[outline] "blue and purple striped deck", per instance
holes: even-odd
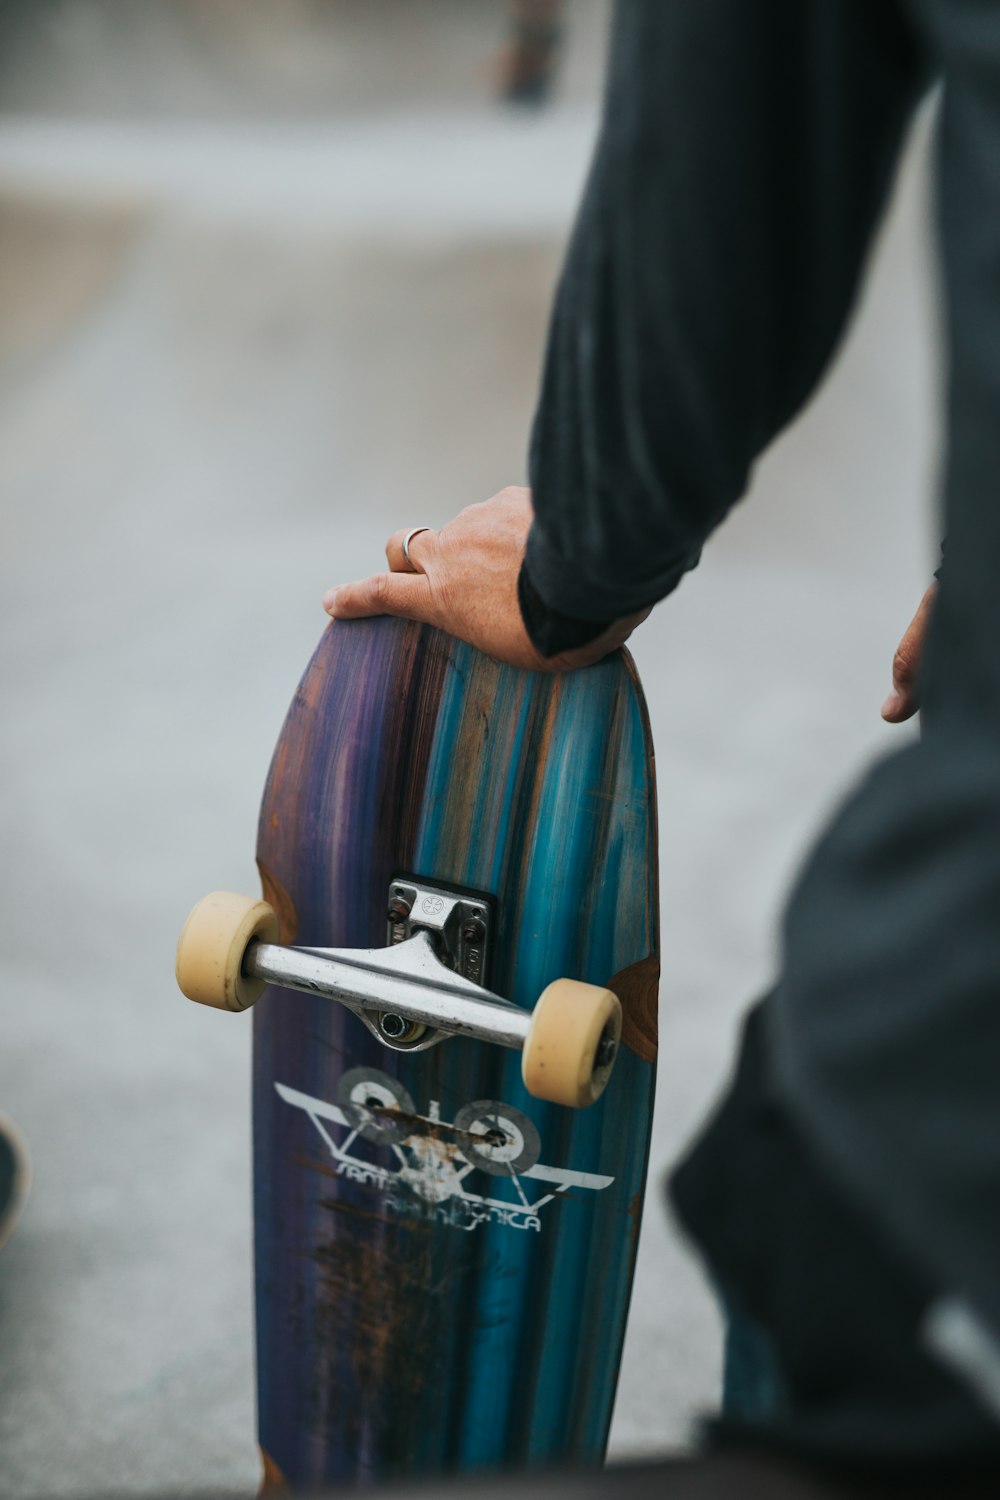
[[[271,1478],[305,1484],[436,1474],[554,1460],[599,1461],[605,1446],[628,1302],[646,1167],[656,1051],[657,924],[656,819],[648,723],[633,667],[622,653],[585,672],[553,677],[510,669],[427,627],[380,619],[328,627],[298,690],[275,753],[261,812],[258,853],[265,893],[280,915],[283,942],[340,947],[382,946],[390,879],[402,873],[491,893],[499,902],[491,987],[529,1009],[551,979],[566,976],[612,986],[624,1003],[624,1045],[605,1097],[586,1112],[540,1104],[522,1088],[519,1054],[459,1038],[409,1056],[385,1049],[345,1008],[303,994],[269,991],[255,1009],[254,1113],[259,1434]],[[460,1110],[478,1101],[499,1101],[538,1131],[531,1166],[504,1176],[469,1166],[453,1123]],[[383,1080],[409,1121],[386,1140],[365,1138],[345,1104],[348,1074]]]

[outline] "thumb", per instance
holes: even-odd
[[[915,713],[918,706],[916,689],[919,651],[912,638],[912,626],[900,643],[894,656],[892,666],[892,689],[882,708],[882,717],[891,722],[903,722]]]
[[[914,617],[907,628],[898,646],[892,662],[892,690],[882,707],[882,717],[890,723],[901,723],[913,716],[919,709],[919,678],[930,615],[936,592],[936,585],[932,584],[925,593]]]
[[[323,609],[334,619],[352,619],[385,614],[433,624],[431,609],[432,602],[429,582],[425,575],[405,573],[378,573],[366,579],[329,589],[323,598]]]

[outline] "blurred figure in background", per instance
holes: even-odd
[[[509,39],[501,59],[499,80],[501,96],[513,104],[538,105],[544,103],[550,95],[558,62],[562,33],[563,0],[510,0]]]
[[[5,1245],[13,1231],[22,1211],[29,1191],[31,1176],[31,1167],[26,1145],[15,1125],[4,1115],[0,1113],[0,1250]]]
[[[508,661],[551,670],[585,665],[612,649],[696,566],[702,547],[746,488],[753,461],[810,399],[846,326],[913,109],[935,75],[944,79],[937,176],[950,377],[945,502],[948,553],[937,597],[926,602],[906,637],[885,717],[904,719],[922,699],[926,733],[880,765],[851,795],[810,858],[787,911],[780,980],[747,1023],[735,1077],[718,1113],[673,1181],[674,1201],[735,1318],[723,1434],[766,1440],[788,1451],[870,1469],[1000,1469],[1000,1091],[1000,504],[1000,10],[980,0],[628,0],[617,9],[604,124],[556,303],[531,451],[532,491],[507,490],[438,531],[410,532],[411,570],[396,534],[387,546],[389,572],[330,592],[324,602],[335,619],[386,611],[435,623]]]

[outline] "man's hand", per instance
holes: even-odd
[[[913,716],[919,710],[918,678],[927,630],[938,584],[933,583],[926,591],[911,622],[904,633],[894,656],[892,666],[893,687],[881,710],[882,718],[891,723],[901,723]]]
[[[466,641],[499,660],[530,669],[552,671],[568,670],[598,661],[622,643],[649,610],[620,621],[583,648],[545,659],[534,649],[523,623],[517,596],[517,580],[533,515],[529,490],[510,486],[486,502],[469,506],[440,530],[419,532],[408,546],[413,568],[408,566],[401,547],[406,531],[395,532],[385,547],[389,571],[329,590],[322,603],[333,620],[387,614],[432,624]]]

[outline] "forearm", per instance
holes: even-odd
[[[785,0],[748,8],[742,0],[699,0],[698,6],[629,0],[617,14],[603,129],[559,290],[551,328],[530,463],[536,519],[526,548],[530,582],[548,608],[572,619],[607,620],[650,605],[670,592],[699,556],[702,544],[745,490],[754,459],[812,392],[843,328],[921,74],[896,8]]]

